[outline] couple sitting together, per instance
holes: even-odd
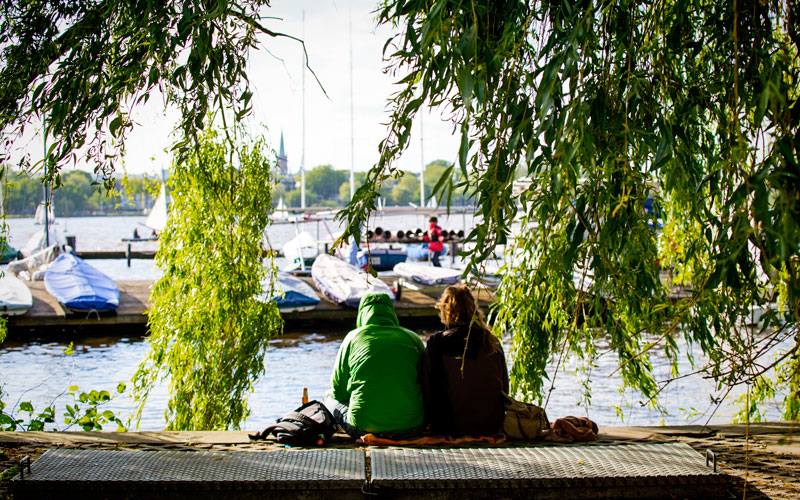
[[[508,392],[508,376],[502,346],[487,326],[472,294],[466,286],[449,286],[436,304],[445,330],[431,335],[426,347],[416,333],[400,326],[391,300],[387,294],[373,294],[363,297],[358,310],[357,327],[346,336],[339,350],[332,377],[332,389],[326,396],[324,402],[342,428],[354,439],[370,433],[393,439],[403,439],[428,432],[435,436],[488,436],[501,432],[505,413],[503,392]]]

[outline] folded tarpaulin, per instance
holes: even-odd
[[[62,304],[70,309],[102,311],[115,310],[119,304],[119,291],[117,285],[109,276],[72,254],[61,254],[51,265],[48,269],[44,279],[47,291]]]

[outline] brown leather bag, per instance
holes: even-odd
[[[512,439],[533,441],[541,438],[545,430],[549,428],[549,422],[545,411],[542,407],[532,404],[518,401],[503,393],[506,400],[505,406],[506,410],[506,415],[503,424],[503,431],[508,437]]]

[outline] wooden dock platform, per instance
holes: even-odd
[[[120,303],[117,312],[97,314],[80,314],[68,313],[46,290],[43,282],[27,282],[33,296],[33,307],[25,315],[8,317],[8,326],[11,331],[15,329],[34,329],[40,327],[65,327],[138,326],[144,326],[147,321],[147,314],[150,304],[149,299],[152,282],[147,280],[117,281],[120,292]],[[435,318],[438,313],[434,306],[444,287],[417,290],[403,289],[400,301],[395,302],[395,310],[401,321],[417,318]],[[284,314],[285,321],[306,321],[325,320],[356,321],[357,310],[337,305],[320,294],[321,300],[318,306],[310,311]],[[480,290],[477,292],[480,303],[487,308],[492,298],[486,290]],[[314,288],[310,278],[301,278],[306,280]]]

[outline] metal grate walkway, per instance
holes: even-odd
[[[727,476],[707,467],[704,457],[684,443],[588,446],[519,448],[423,449],[371,449],[369,461],[364,450],[301,450],[246,452],[119,451],[54,449],[43,454],[24,475],[13,480],[14,499],[47,498],[57,491],[60,498],[160,498],[197,500],[198,494],[210,498],[309,498],[313,499],[370,498],[375,494],[395,498],[533,498],[712,498],[724,494]]]
[[[377,490],[381,488],[426,490],[431,488],[471,490],[488,489],[509,491],[523,489],[534,492],[529,498],[705,498],[721,495],[727,477],[706,466],[705,459],[688,445],[681,443],[618,446],[587,446],[522,448],[413,450],[409,449],[376,450],[371,452],[372,475],[371,486]]]
[[[337,489],[336,498],[343,498],[342,493],[350,492],[352,496],[358,498],[366,478],[365,454],[358,450],[307,450],[247,452],[122,451],[53,449],[46,452],[32,464],[30,474],[16,477],[13,484],[14,498],[167,498],[171,500],[183,498],[198,500],[198,495],[213,498],[263,498],[267,492],[276,497],[330,498],[331,492]]]

